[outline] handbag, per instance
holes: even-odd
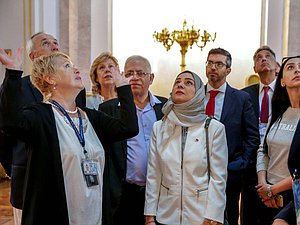
[[[206,136],[206,147],[207,163],[207,169],[208,179],[208,183],[210,180],[210,165],[209,148],[209,139],[208,130],[210,123],[213,118],[214,117],[209,116],[209,118],[208,116],[205,122],[205,127],[204,125]],[[223,225],[230,225],[226,218],[226,210],[225,213]]]

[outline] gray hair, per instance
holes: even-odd
[[[275,53],[269,46],[265,45],[263,46],[262,46],[256,50],[253,56],[253,60],[254,62],[256,58],[258,53],[261,51],[265,50],[270,52],[276,61],[276,55]]]
[[[148,59],[142,56],[138,55],[133,55],[129,57],[128,57],[125,63],[125,66],[124,66],[126,69],[126,66],[129,62],[134,61],[138,61],[136,60],[140,61],[144,62],[144,63],[146,67],[147,72],[151,73],[151,67],[150,63]]]
[[[34,49],[33,42],[32,40],[37,36],[41,34],[48,34],[44,32],[40,32],[33,34],[27,42],[26,45],[26,51],[29,56],[30,54]]]

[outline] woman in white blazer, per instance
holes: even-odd
[[[147,173],[146,196],[145,207],[144,212],[147,225],[161,224],[184,225],[197,225],[222,224],[224,219],[224,213],[226,202],[226,196],[225,192],[226,186],[228,156],[227,145],[224,126],[216,120],[211,120],[208,130],[209,161],[207,157],[205,123],[207,119],[205,112],[204,104],[205,92],[203,83],[198,75],[190,71],[184,71],[178,75],[173,86],[171,96],[163,108],[164,116],[162,120],[155,123],[153,129],[150,147]],[[208,162],[210,165],[210,173],[208,173]]]

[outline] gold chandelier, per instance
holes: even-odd
[[[167,28],[162,29],[161,33],[155,31],[153,35],[154,39],[159,42],[161,42],[168,52],[173,44],[175,40],[181,47],[180,51],[182,56],[181,67],[181,71],[184,71],[186,66],[185,61],[185,56],[188,50],[188,47],[192,48],[193,44],[196,43],[196,44],[201,50],[205,47],[207,42],[213,41],[214,42],[216,37],[216,33],[212,34],[214,35],[209,34],[205,29],[203,34],[204,35],[200,36],[200,29],[196,30],[195,30],[193,25],[190,30],[189,28],[188,28],[186,20],[184,20],[183,25],[183,29],[181,30],[174,30],[171,34]],[[199,42],[202,42],[203,44],[199,44]],[[200,38],[201,37],[201,40],[199,40]]]

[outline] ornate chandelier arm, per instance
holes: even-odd
[[[171,46],[173,45],[174,41],[170,36],[170,34],[167,28],[164,28],[161,33],[155,31],[153,35],[154,39],[159,42],[161,42],[168,52],[169,49],[170,51]]]
[[[203,42],[203,45],[199,45],[197,41],[196,44],[201,50],[206,46],[206,43],[211,41],[214,42],[216,38],[216,34],[215,32],[213,37],[211,34],[209,34],[205,29],[204,32],[203,36],[201,36],[201,42]]]

